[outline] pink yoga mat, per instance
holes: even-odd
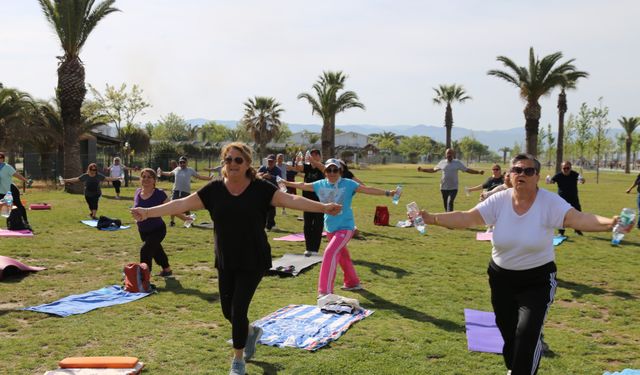
[[[0,229],[0,237],[32,237],[33,233],[29,230],[21,230],[13,231],[4,229]]]
[[[0,256],[0,279],[2,279],[5,270],[9,271],[13,271],[17,270],[22,271],[38,271],[45,270],[45,267],[34,267],[26,265],[16,260],[9,257],[4,256]]]
[[[476,240],[483,241],[491,241],[492,239],[492,232],[478,232],[476,235]]]
[[[51,209],[51,205],[44,203],[38,203],[34,204],[31,204],[29,207],[30,210],[49,210]]]
[[[297,242],[301,242],[305,241],[305,238],[304,233],[298,233],[294,234],[291,234],[286,236],[275,238],[273,238],[273,240],[278,241]],[[328,234],[324,231],[321,235],[325,236]]]

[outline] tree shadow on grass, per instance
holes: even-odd
[[[213,293],[205,293],[200,290],[191,288],[184,288],[180,282],[180,281],[174,278],[165,278],[165,287],[157,287],[157,291],[161,292],[165,291],[170,292],[177,294],[181,294],[195,296],[209,302],[214,302],[219,299],[219,295],[217,292]]]
[[[132,197],[128,197],[120,196],[120,199],[117,200],[128,201],[132,201],[135,199]],[[104,194],[100,197],[107,199],[109,199],[116,200],[115,196],[111,195],[104,195]]]
[[[612,291],[588,285],[557,279],[558,285],[560,287],[571,290],[572,296],[577,298],[581,297],[586,294],[599,295],[611,295],[627,300],[633,300],[637,299],[635,296],[629,293],[621,291]]]
[[[263,374],[266,375],[273,375],[278,374],[278,370],[283,370],[283,366],[278,364],[273,364],[266,362],[258,361],[254,361],[252,360],[247,363],[250,363],[262,368]]]
[[[387,300],[367,290],[361,290],[359,291],[354,291],[370,301],[370,303],[361,303],[362,307],[380,310],[388,310],[393,311],[405,318],[424,323],[430,323],[441,329],[451,332],[465,332],[465,327],[459,323],[444,319],[437,318],[416,310]]]
[[[364,236],[364,239],[371,238],[379,238],[395,240],[400,241],[405,241],[406,239],[405,237],[395,236],[386,235],[382,233],[360,231],[362,236]],[[395,227],[391,225],[390,225],[386,227]],[[406,228],[398,228],[401,229],[408,229]]]
[[[378,263],[361,260],[356,260],[352,262],[356,265],[368,267],[372,273],[379,276],[383,276],[387,277],[386,272],[395,273],[395,278],[399,279],[410,274],[411,273],[399,267],[395,267]],[[385,274],[382,274],[381,271],[385,272]]]
[[[640,242],[634,241],[630,241],[627,239],[623,239],[619,246],[614,246],[612,244],[612,248],[623,248],[626,246],[640,246]],[[609,236],[599,236],[601,235],[591,236],[590,234],[589,239],[601,240],[610,244],[611,242],[611,237]]]

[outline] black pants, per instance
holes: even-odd
[[[241,349],[245,347],[248,334],[248,311],[251,300],[264,274],[263,270],[224,270],[218,269],[218,277],[219,291],[223,315],[232,324],[232,339],[234,349]]]
[[[120,180],[115,180],[111,182],[115,190],[117,196],[118,195],[119,197],[120,192],[121,182]]]
[[[552,262],[529,270],[515,271],[500,268],[492,260],[488,268],[489,282],[491,289],[491,300],[496,317],[496,323],[504,340],[503,356],[506,367],[512,371],[512,375],[532,375],[536,373],[542,356],[542,349],[541,334],[545,318],[553,301],[557,285],[556,276],[556,264]]]
[[[448,212],[452,212],[454,209],[454,201],[457,195],[458,190],[454,190],[441,190],[442,197],[445,211]]]
[[[147,263],[150,272],[152,268],[152,260],[155,260],[156,263],[164,269],[170,267],[168,257],[163,249],[162,242],[166,235],[166,225],[164,224],[156,229],[146,232],[138,232],[143,243],[140,250],[140,263]]]
[[[579,200],[577,196],[573,197],[569,197],[561,195],[560,196],[568,203],[574,208],[578,211],[581,211],[581,206]],[[560,235],[564,235],[565,234],[565,230],[566,229],[562,228],[558,230]],[[580,231],[575,231],[578,232]]]
[[[321,213],[305,212],[303,213],[304,223],[304,232],[306,248],[307,251],[318,252],[321,244],[323,228],[324,228],[324,214]]]
[[[18,187],[14,184],[11,184],[10,190],[12,195],[13,203],[19,211],[25,222],[26,223],[28,224],[28,221],[26,209],[22,203],[20,197],[20,191]],[[4,198],[5,194],[0,194],[0,199]]]
[[[86,196],[85,194],[85,199],[87,203],[90,210],[98,210],[98,204],[100,196],[101,195],[91,196]]]
[[[265,225],[266,229],[270,230],[271,229],[276,225],[275,221],[276,209],[274,206],[270,205],[267,211],[267,219]]]

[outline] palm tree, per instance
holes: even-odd
[[[589,77],[588,72],[578,71],[572,71],[567,73],[566,74],[566,82],[561,85],[561,91],[558,98],[558,102],[557,106],[558,110],[558,135],[556,155],[556,163],[555,168],[556,174],[560,172],[561,164],[564,158],[563,154],[564,150],[564,116],[567,110],[567,103],[565,89],[572,89],[576,88],[577,79]]]
[[[536,58],[533,47],[531,47],[529,53],[529,63],[528,68],[519,66],[506,56],[498,56],[497,61],[501,62],[512,72],[507,72],[499,70],[491,70],[486,74],[500,78],[518,87],[521,97],[527,102],[524,110],[526,137],[526,152],[537,156],[537,144],[539,121],[541,114],[541,108],[538,101],[541,96],[549,94],[555,87],[567,85],[567,74],[576,71],[575,67],[572,63],[574,58],[556,66],[556,64],[563,56],[561,52],[556,52],[541,59]]]
[[[78,140],[81,130],[82,118],[81,109],[87,90],[85,86],[85,70],[79,54],[90,34],[101,20],[109,14],[119,9],[112,7],[116,0],[105,0],[94,6],[96,0],[38,0],[45,16],[59,38],[64,55],[59,58],[58,75],[57,96],[60,106],[63,129],[64,178],[68,178],[79,175],[81,171],[80,150]],[[67,191],[79,192],[82,188],[81,184],[68,184]]]
[[[631,148],[633,140],[633,134],[635,130],[640,124],[640,117],[633,117],[627,118],[623,116],[618,121],[624,129],[626,133],[626,137],[625,144],[626,152],[625,173],[628,174],[630,173]]]
[[[506,166],[507,160],[506,162],[507,155],[511,150],[511,148],[505,146],[505,147],[499,149],[498,151],[502,152],[503,154],[503,164],[505,164]]]
[[[21,128],[25,126],[25,115],[33,105],[33,100],[28,94],[15,89],[7,88],[0,88],[0,147],[9,149],[11,155],[14,147],[21,143],[20,135],[29,137],[30,135]]]
[[[441,85],[437,88],[433,88],[436,94],[432,101],[437,105],[446,104],[445,116],[446,140],[446,147],[451,148],[451,132],[453,124],[452,108],[451,105],[454,102],[458,102],[462,103],[467,100],[472,98],[468,96],[462,85],[451,84],[453,85]]]
[[[302,93],[298,95],[298,99],[306,99],[312,108],[312,114],[316,114],[322,118],[323,123],[321,135],[322,154],[327,158],[335,156],[335,119],[337,114],[351,108],[356,108],[365,109],[364,105],[358,101],[358,95],[352,91],[345,91],[338,95],[338,91],[344,89],[344,82],[347,77],[341,71],[335,72],[329,71],[325,71],[312,87],[316,93],[317,99],[308,93]]]
[[[284,109],[279,107],[281,104],[271,97],[263,97],[258,96],[248,99],[244,104],[244,114],[241,120],[241,124],[251,136],[257,146],[258,155],[262,158],[266,148],[266,144],[277,136],[280,131],[282,124],[280,116]]]

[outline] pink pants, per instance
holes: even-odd
[[[359,284],[360,282],[355,270],[346,246],[353,234],[353,230],[338,230],[338,231],[326,234],[329,242],[324,252],[322,265],[320,271],[318,285],[318,294],[329,294],[333,293],[338,263],[342,269],[344,274],[344,285],[348,287],[352,287]]]

